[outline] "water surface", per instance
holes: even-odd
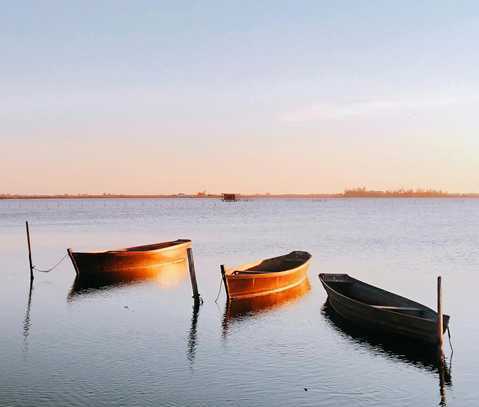
[[[106,200],[68,200],[0,201],[0,261],[2,278],[0,288],[0,406],[75,406],[88,405],[145,406],[224,405],[385,406],[424,405],[479,406],[479,391],[477,387],[479,328],[476,322],[479,260],[479,199],[393,199],[257,200],[228,203],[208,199]],[[451,329],[454,354],[446,377],[442,379],[435,360],[426,349],[371,336],[347,326],[325,305],[326,297],[317,277],[318,272],[346,272],[358,278],[434,307],[436,276],[443,275],[445,311],[451,315]],[[30,220],[34,264],[47,268],[64,255],[66,248],[89,250],[124,247],[180,238],[192,238],[199,288],[205,304],[193,308],[189,278],[185,268],[169,269],[150,280],[81,286],[74,283],[74,270],[68,259],[50,273],[37,273],[30,294],[24,220]],[[223,292],[217,305],[214,301],[220,284],[219,264],[233,265],[286,253],[293,250],[308,250],[313,256],[307,285],[288,296],[227,308]]]

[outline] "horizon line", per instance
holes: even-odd
[[[78,193],[44,194],[38,193],[30,194],[0,193],[0,200],[17,199],[89,199],[144,198],[148,199],[161,198],[222,198],[224,194],[232,194],[244,198],[290,198],[366,198],[370,197],[385,198],[404,197],[441,198],[466,197],[479,198],[479,192],[450,192],[438,190],[408,189],[390,190],[367,190],[364,188],[356,188],[354,189],[346,189],[342,192],[338,193],[323,193],[319,192],[307,193],[244,193],[238,192],[206,193],[205,191],[194,193],[157,193],[153,194],[149,193]]]

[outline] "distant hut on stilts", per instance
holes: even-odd
[[[222,196],[222,200],[225,202],[234,202],[238,200],[238,195],[234,193],[223,193]]]

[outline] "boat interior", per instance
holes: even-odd
[[[436,313],[432,310],[420,304],[397,295],[359,281],[352,278],[347,275],[335,275],[323,277],[323,279],[330,288],[339,293],[349,298],[371,306],[375,308],[404,314],[422,318],[432,319],[436,319]]]
[[[242,273],[250,274],[259,273],[267,273],[280,272],[290,270],[296,268],[300,266],[310,259],[311,255],[309,253],[301,251],[295,251],[286,255],[273,258],[267,259],[248,267],[244,269],[238,270],[234,272],[235,274]]]
[[[147,251],[156,250],[164,248],[181,244],[189,242],[189,240],[183,239],[179,239],[179,240],[167,242],[158,243],[154,244],[138,246],[117,250],[112,250],[115,251],[125,251],[130,252]]]

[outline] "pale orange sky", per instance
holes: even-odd
[[[364,186],[372,189],[431,188],[459,192],[479,192],[479,92],[477,39],[479,35],[478,12],[435,2],[376,6],[352,2],[347,6],[312,1],[308,6],[281,9],[273,2],[258,2],[220,7],[190,7],[172,4],[145,7],[141,4],[125,4],[120,15],[115,3],[106,1],[102,10],[87,4],[74,9],[60,3],[8,10],[0,18],[4,56],[0,70],[0,148],[0,193],[193,193],[197,192],[288,193],[337,192],[349,187]]]
[[[177,137],[167,145],[161,139],[143,141],[124,128],[125,135],[117,137],[114,143],[103,141],[92,134],[91,138],[81,136],[81,130],[66,137],[48,135],[33,149],[25,142],[18,140],[9,141],[8,154],[0,163],[2,192],[17,193],[155,193],[196,192],[204,189],[210,192],[235,191],[246,193],[264,192],[281,193],[337,192],[349,187],[364,185],[377,189],[387,189],[403,187],[428,187],[456,192],[479,192],[479,162],[478,158],[479,138],[451,137],[447,135],[421,136],[398,136],[395,131],[385,136],[377,136],[366,144],[362,132],[322,136],[311,129],[303,128],[300,133],[294,128],[287,128],[276,134],[218,136],[209,141],[200,134]],[[350,127],[343,123],[339,127]]]

